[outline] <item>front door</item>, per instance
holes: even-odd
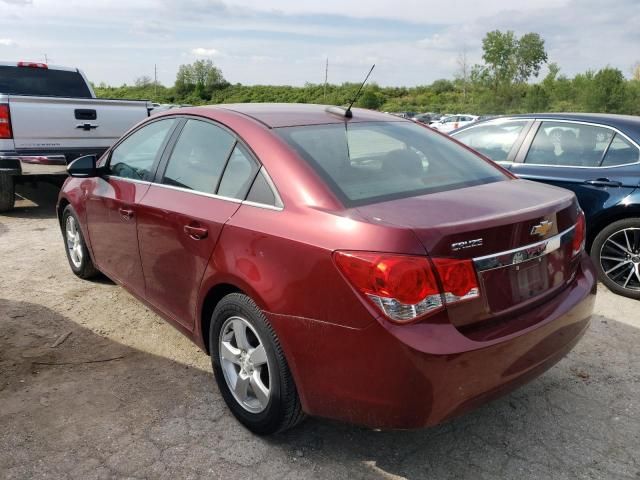
[[[142,297],[145,291],[144,278],[139,253],[137,230],[138,204],[147,192],[160,154],[176,122],[173,118],[150,123],[135,131],[114,148],[107,161],[108,175],[93,179],[87,194],[87,222],[92,251],[98,268],[110,277],[129,288]]]
[[[170,155],[162,162],[156,179],[139,205],[138,232],[148,300],[167,315],[187,329],[192,330],[197,303],[199,287],[214,248],[224,225],[240,206],[259,168],[242,147],[236,145],[235,135],[215,124],[203,120],[189,119],[184,126]]]

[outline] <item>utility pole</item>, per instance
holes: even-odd
[[[47,65],[48,63],[48,57],[46,53],[44,54],[45,62]]]
[[[326,58],[325,71],[324,90],[324,95],[323,100],[325,104],[326,102],[327,83],[328,81],[328,66],[329,62],[328,61],[328,57]]]
[[[156,102],[157,100],[157,64],[154,64],[154,95]]]

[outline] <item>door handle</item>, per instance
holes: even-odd
[[[200,240],[206,238],[208,235],[208,229],[203,227],[199,227],[190,225],[184,225],[184,232],[188,235],[195,240]]]
[[[596,178],[598,179],[587,180],[583,183],[590,185],[600,187],[621,187],[623,183],[616,181],[612,181],[607,178]]]
[[[126,220],[130,220],[134,215],[134,211],[130,209],[120,208],[119,207],[119,212],[122,217]]]

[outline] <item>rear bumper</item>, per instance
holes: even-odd
[[[595,299],[595,272],[586,254],[571,285],[548,302],[522,315],[538,315],[539,321],[531,327],[508,336],[485,342],[477,342],[466,337],[450,324],[433,325],[419,324],[391,328],[383,322],[375,322],[365,329],[352,329],[324,322],[281,315],[267,314],[280,340],[292,370],[305,411],[310,414],[381,428],[417,428],[436,424],[461,414],[514,389],[541,374],[567,354],[581,338],[589,325]]]
[[[14,175],[51,175],[66,174],[67,161],[64,154],[25,154],[21,155],[16,153],[0,153],[0,172],[7,173]]]

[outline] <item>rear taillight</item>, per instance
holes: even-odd
[[[583,251],[585,247],[586,231],[586,222],[584,213],[581,209],[578,214],[575,226],[575,230],[572,243],[573,256],[575,257]]]
[[[365,252],[335,252],[334,257],[338,267],[352,285],[391,320],[401,323],[406,323],[442,310],[446,304],[450,304],[478,297],[479,291],[475,270],[471,260],[434,259],[432,263],[425,257]]]
[[[11,127],[9,106],[5,104],[6,105],[0,105],[0,139],[12,139],[12,131]]]

